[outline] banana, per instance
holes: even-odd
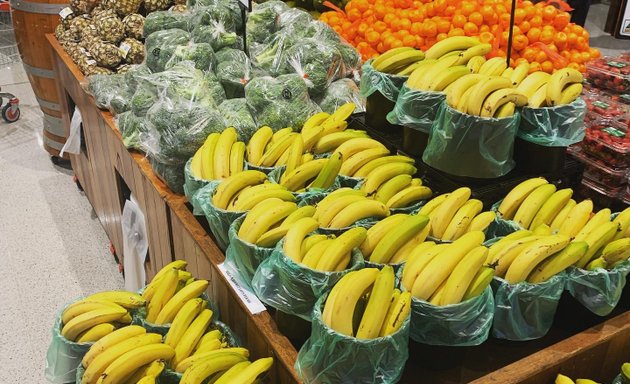
[[[446,280],[450,273],[468,252],[481,245],[485,238],[483,232],[478,231],[467,233],[447,246],[440,254],[440,257],[434,258],[422,269],[415,280],[411,291],[413,296],[422,300],[428,300],[442,283]]]
[[[93,294],[85,298],[84,300],[89,301],[103,301],[112,302],[121,306],[128,309],[136,309],[145,305],[146,301],[142,296],[133,292],[125,291],[104,291],[97,293]]]
[[[366,200],[362,201],[358,201],[350,204],[338,213],[329,224],[328,228],[345,228],[362,219],[371,217],[378,218],[383,218],[389,216],[390,213],[388,208],[383,203],[372,200]]]
[[[146,333],[137,335],[124,340],[121,340],[117,343],[110,346],[94,357],[87,367],[82,378],[82,383],[91,384],[95,384],[110,365],[120,357],[131,351],[137,350],[138,348],[149,345],[156,345],[161,342],[162,336],[155,333]]]
[[[309,236],[303,241],[301,249],[301,254],[306,256],[307,253],[317,244],[326,240],[335,238],[334,234],[330,236],[322,234],[315,234],[317,235],[313,235]]]
[[[430,70],[438,64],[438,59],[425,59],[417,64],[414,70],[410,73],[406,83],[410,89],[419,89],[418,87],[426,73],[426,72]]]
[[[308,181],[315,178],[326,164],[328,160],[324,158],[325,159],[318,159],[304,163],[299,166],[292,171],[283,173],[280,182],[284,187],[291,191],[296,191],[305,187]]]
[[[514,284],[525,281],[534,268],[540,263],[555,253],[560,251],[565,248],[570,241],[570,238],[564,235],[551,235],[535,241],[519,253],[509,267],[505,275],[505,279],[509,284]]]
[[[601,253],[601,257],[603,257],[608,265],[613,265],[618,262],[630,258],[630,238],[623,238],[616,240],[612,241],[606,245],[603,249]]]
[[[450,275],[446,280],[445,286],[438,305],[442,306],[460,303],[466,293],[468,288],[485,261],[488,253],[488,247],[480,246],[469,251],[455,267]]]
[[[173,367],[177,367],[179,363],[191,355],[191,354],[208,327],[213,317],[213,311],[209,309],[203,309],[199,314],[192,322],[188,328],[181,337],[175,348],[175,353],[171,364]]]
[[[147,332],[143,327],[135,325],[130,325],[118,329],[100,339],[92,345],[82,359],[82,364],[84,368],[87,368],[93,361],[99,355],[114,345],[138,335],[144,334]]]
[[[428,224],[429,220],[427,216],[414,215],[410,215],[391,232],[389,233],[378,243],[369,257],[370,262],[381,264],[387,264],[399,248],[403,246],[415,236],[419,232],[423,230]]]
[[[384,164],[376,168],[365,176],[365,180],[360,189],[366,193],[366,194],[371,195],[375,193],[379,187],[387,181],[398,175],[403,174],[413,175],[417,172],[417,168],[410,164],[397,162],[388,164]]]
[[[459,50],[465,50],[480,44],[479,40],[471,37],[463,36],[452,36],[440,41],[435,44],[425,52],[425,59],[437,59],[452,51]]]
[[[589,271],[594,271],[597,269],[606,269],[608,268],[608,264],[604,258],[603,257],[599,257],[590,261],[584,268],[585,269]]]
[[[195,298],[187,301],[174,318],[163,342],[175,348],[190,325],[193,321],[205,307],[207,303],[200,298]]]
[[[416,161],[414,159],[407,156],[397,155],[391,156],[386,156],[378,158],[368,162],[356,171],[352,176],[354,177],[363,178],[380,166],[387,164],[396,163],[404,163],[413,165]]]
[[[446,193],[448,194],[443,194],[436,197],[430,200],[424,205],[423,206],[418,213],[418,214],[428,216],[447,199],[450,194]]]
[[[341,122],[347,120],[354,112],[357,107],[355,103],[351,102],[347,102],[336,109],[330,117],[329,120],[336,122]]]
[[[389,262],[390,264],[395,265],[406,262],[409,256],[415,248],[424,243],[430,231],[430,225],[427,224],[423,229],[415,234],[410,240],[397,250],[395,252]]]
[[[412,47],[397,47],[399,48],[394,48],[387,51],[381,54],[373,60],[372,65],[374,69],[379,70],[382,66],[383,61],[384,61],[402,52],[414,50],[413,49]]]
[[[238,233],[239,238],[253,244],[257,242],[260,237],[272,227],[287,217],[290,213],[294,212],[297,208],[296,204],[292,202],[283,202],[278,199],[269,199],[254,207],[247,215],[244,220]]]
[[[555,384],[576,384],[570,378],[561,374],[558,374],[555,380]]]
[[[348,187],[344,187],[333,191],[327,195],[320,201],[316,205],[316,210],[312,217],[318,219],[322,212],[326,211],[329,205],[334,203],[338,199],[342,197],[351,195],[356,196],[366,197],[367,195],[362,191],[354,189]]]
[[[553,220],[550,225],[550,227],[553,233],[558,232],[562,224],[566,219],[569,213],[577,203],[574,199],[570,199],[565,205],[558,213]]]
[[[81,333],[97,325],[110,322],[115,321],[127,314],[127,310],[123,308],[107,307],[99,308],[83,313],[75,317],[63,326],[61,332],[62,336],[71,341],[75,341]]]
[[[146,377],[151,377],[156,378],[161,374],[165,367],[165,362],[162,360],[156,360],[140,369],[136,370],[136,372],[126,381],[129,383],[137,383]]]
[[[598,228],[602,225],[611,221],[611,211],[608,207],[599,211],[589,219],[589,220],[573,239],[580,241],[584,239],[593,231]]]
[[[387,265],[378,273],[369,296],[368,302],[355,337],[361,339],[370,339],[377,338],[383,325],[387,311],[382,310],[390,303],[395,282],[394,270],[391,266]]]
[[[456,213],[466,202],[470,198],[471,192],[470,188],[462,187],[452,192],[431,214],[431,232],[434,237],[440,239],[443,235],[447,227]]]
[[[557,105],[564,105],[569,104],[576,100],[582,93],[583,87],[582,83],[575,83],[567,85],[561,92],[560,98],[557,103]]]
[[[533,95],[529,97],[528,102],[528,106],[531,108],[544,108],[550,106],[546,102],[547,84],[543,84]]]
[[[324,131],[324,126],[318,126],[308,130],[303,129],[300,136],[301,136],[303,144],[303,152],[310,152],[321,137]]]
[[[469,48],[458,54],[458,61],[453,65],[457,66],[462,65],[466,65],[474,57],[483,57],[487,54],[492,50],[492,45],[488,43],[482,43],[473,46]]]
[[[509,103],[504,104],[498,108],[497,109],[493,117],[497,118],[501,118],[510,117],[514,115],[516,109],[516,105],[511,102],[507,102]]]
[[[103,323],[94,326],[88,329],[77,336],[77,343],[84,343],[95,342],[99,340],[103,337],[109,334],[115,330],[115,326],[110,323]]]
[[[490,224],[495,221],[496,217],[496,213],[493,211],[487,211],[479,214],[472,219],[468,228],[468,231],[485,231]]]
[[[588,243],[581,241],[575,241],[570,243],[561,251],[553,255],[536,266],[527,279],[527,281],[533,284],[537,284],[546,281],[555,275],[563,271],[580,260],[588,250]]]
[[[390,335],[398,331],[406,318],[410,315],[411,307],[411,292],[401,292],[397,298],[394,294],[394,299],[391,303],[379,335],[384,336]]]
[[[278,142],[272,142],[270,148],[268,148],[260,159],[257,165],[266,167],[270,167],[275,165],[278,160],[299,136],[297,133],[291,132],[276,140]]]
[[[387,234],[396,229],[398,225],[399,225],[409,217],[409,215],[403,214],[394,214],[382,220],[378,221],[375,225],[368,229],[365,241],[359,246],[364,258],[369,259],[375,248]]]
[[[206,359],[200,361],[190,366],[190,368],[185,371],[180,382],[182,384],[200,384],[206,380],[209,377],[219,372],[228,370],[237,364],[246,361],[246,357],[244,357],[240,354],[231,352],[233,353],[217,353],[210,356]]]
[[[468,101],[474,89],[474,85],[473,87],[468,88],[461,96],[457,104],[453,106],[453,108],[465,114],[467,113],[468,109]]]
[[[442,244],[436,245],[434,242],[430,241],[421,244],[414,248],[408,256],[406,263],[403,268],[403,273],[401,281],[402,286],[408,291],[411,291],[414,283],[421,271],[439,254],[451,245],[449,244]]]
[[[301,253],[302,243],[306,236],[311,232],[317,229],[319,226],[318,222],[314,219],[310,217],[306,217],[299,220],[293,224],[291,228],[287,232],[284,240],[283,251],[286,256],[299,263],[304,255]]]
[[[532,232],[528,230],[519,230],[499,239],[499,240],[490,246],[489,249],[488,259],[486,260],[486,264],[491,264],[495,260],[495,256],[498,252],[502,250],[507,246],[512,243],[513,240],[517,240],[532,235]]]
[[[421,60],[423,61],[418,61],[409,65],[395,74],[398,76],[403,76],[407,77],[417,69],[427,64],[427,60]]]
[[[482,80],[471,88],[471,92],[467,101],[467,108],[466,112],[471,115],[481,116],[483,104],[489,94],[500,89],[513,87],[510,80],[499,76],[491,76],[486,79]],[[486,64],[491,62],[494,59],[490,59]]]
[[[348,254],[350,254],[353,249],[359,247],[365,239],[367,234],[367,229],[360,227],[356,227],[348,230],[333,240],[328,249],[325,255],[320,258],[315,269],[325,271],[333,271]],[[347,267],[348,262],[343,268]]]
[[[252,186],[263,183],[267,177],[265,173],[254,170],[246,170],[224,179],[218,186],[212,198],[213,204],[220,209],[226,209],[232,198],[239,191],[248,186]]]
[[[614,239],[615,241],[624,237],[630,237],[630,234],[628,234],[630,226],[630,207],[622,211],[617,216],[613,221],[618,224],[619,229],[617,234]]]
[[[481,295],[490,284],[494,277],[494,269],[486,266],[482,266],[477,272],[470,283],[467,289],[462,298],[462,302],[477,296]]]
[[[139,347],[122,355],[112,362],[103,373],[101,377],[98,381],[99,384],[115,384],[120,383],[132,375],[134,371],[151,362],[160,359],[168,361],[172,358],[175,352],[172,347],[164,344],[152,344]]]
[[[216,145],[214,156],[213,169],[213,175],[215,179],[224,179],[230,175],[230,153],[232,146],[237,140],[237,133],[235,127],[228,127],[221,133]]]
[[[571,188],[567,188],[556,191],[543,205],[533,219],[530,225],[530,229],[534,229],[543,224],[550,226],[554,219],[558,214],[566,205],[572,197],[573,191]]]
[[[479,82],[485,76],[477,74],[468,74],[459,78],[450,84],[444,89],[444,93],[446,93],[446,102],[452,107],[456,107],[465,91],[466,91]]]
[[[329,247],[333,240],[334,239],[326,237],[323,240],[318,242],[311,247],[307,252],[301,253],[304,255],[300,263],[310,268],[315,270],[321,258],[324,257],[326,249]],[[305,241],[310,238],[315,236],[309,236]]]
[[[328,135],[332,133],[341,132],[347,129],[348,123],[345,121],[337,121],[332,119],[328,119],[322,126],[323,129],[321,133],[320,132],[320,137]]]
[[[583,83],[583,78],[582,73],[572,68],[562,68],[553,73],[548,80],[546,100],[547,105],[552,106],[559,105],[562,98],[562,93],[566,85],[573,83]]]
[[[528,247],[531,243],[545,237],[531,234],[531,235],[512,240],[501,249],[494,252],[494,255],[489,264],[495,268],[495,276],[503,277],[515,259],[520,253],[523,250]]]
[[[327,204],[318,209],[319,213],[317,217],[318,222],[321,227],[328,227],[336,215],[342,210],[350,204],[359,201],[364,201],[368,199],[360,195],[348,195],[346,196],[342,196]]]
[[[309,188],[327,189],[332,186],[337,176],[342,164],[343,158],[342,153],[338,152],[334,152],[328,159],[315,179],[309,186]]]
[[[510,75],[510,79],[514,87],[519,87],[520,85],[528,75],[530,66],[528,62],[522,62],[514,68],[514,72]],[[529,97],[529,93],[525,95]]]
[[[450,68],[455,61],[457,61],[457,55],[451,55],[453,56],[438,59],[438,62],[433,65],[429,67],[427,66],[421,77],[418,77],[417,81],[412,82],[408,80],[407,84],[414,89],[424,90],[428,91],[429,87],[435,78],[439,76]],[[465,72],[470,73],[470,71],[467,67]]]
[[[155,294],[147,306],[146,322],[154,323],[162,309],[166,304],[175,294],[178,283],[178,270],[172,269],[167,272],[161,280]]]
[[[448,86],[463,76],[471,74],[471,70],[463,65],[456,65],[445,70],[437,74],[434,79],[433,78],[426,90],[430,91],[441,92]]]
[[[300,219],[306,217],[312,217],[315,210],[315,206],[303,206],[290,214],[283,220],[281,225],[271,229],[264,233],[256,242],[257,246],[269,248],[275,246],[276,243],[285,236],[291,225]]]
[[[588,221],[593,209],[593,202],[589,199],[582,201],[574,206],[569,212],[566,218],[560,227],[558,233],[566,235],[573,238],[577,235]]]
[[[556,186],[552,184],[543,184],[536,188],[532,193],[527,196],[518,209],[513,219],[517,224],[523,228],[530,229],[530,225],[536,215],[543,205],[556,191]]]
[[[576,267],[583,268],[593,257],[603,247],[613,239],[617,232],[618,226],[612,222],[607,222],[602,224],[597,228],[584,237],[583,241],[587,242],[589,247],[587,251],[582,258],[576,263]]]
[[[481,56],[475,56],[470,59],[466,65],[471,71],[471,73],[478,74],[481,67],[486,61],[485,57]]]
[[[246,147],[244,142],[238,141],[232,144],[230,152],[229,167],[229,176],[243,171],[244,165],[244,159]]]
[[[214,166],[215,154],[217,143],[220,137],[220,133],[211,133],[206,139],[202,147],[201,162],[202,178],[206,180],[211,180],[216,179],[214,176]]]
[[[321,125],[322,124],[329,118],[330,118],[330,114],[326,112],[320,112],[313,115],[306,120],[302,127],[301,131],[308,130]]]
[[[352,156],[363,151],[370,149],[378,148],[386,150],[386,147],[378,141],[368,137],[360,137],[356,138],[353,138],[343,143],[336,148],[335,152],[341,153],[344,161],[348,159]]]
[[[203,179],[202,164],[202,157],[201,159],[203,148],[203,144],[195,153],[193,156],[191,163],[191,174],[195,177],[199,179]]]
[[[216,359],[217,357],[229,355],[240,355],[245,361],[249,356],[249,351],[245,348],[236,347],[234,348],[223,348],[209,351],[190,356],[178,363],[175,369],[178,372],[184,372],[192,366],[196,365],[204,361],[211,359]]]
[[[374,67],[377,71],[387,73],[395,73],[401,68],[403,68],[418,61],[423,60],[425,56],[423,51],[412,49],[410,50],[405,50],[401,52],[397,53],[390,57],[384,59],[378,62],[378,66]]]
[[[332,304],[329,315],[324,314],[323,319],[329,318],[330,323],[326,324],[339,333],[349,336],[354,336],[353,327],[353,320],[354,312],[357,302],[374,283],[379,273],[378,268],[364,268],[364,269],[348,273],[335,285],[331,291],[329,298],[333,297],[336,287],[341,286],[342,291],[338,292],[335,298],[331,303],[327,301],[324,310],[326,314],[328,306]],[[345,280],[344,284],[339,284]]]
[[[495,91],[488,95],[486,99],[483,103],[480,111],[482,117],[493,117],[499,108],[508,103],[514,103],[516,106],[521,107],[527,104],[528,100],[525,95],[512,88],[505,89],[500,89]]]
[[[63,324],[67,324],[71,320],[76,317],[84,313],[98,309],[108,308],[112,308],[117,309],[121,311],[127,311],[123,307],[111,302],[105,301],[100,301],[83,299],[75,302],[66,307],[63,312],[61,318]]]
[[[232,379],[247,367],[252,364],[250,361],[243,361],[234,365],[230,368],[222,373],[220,372],[216,374],[220,376],[212,384],[226,384],[233,383]],[[254,383],[256,382],[252,381]]]
[[[157,317],[155,324],[164,324],[171,323],[182,308],[188,301],[197,297],[203,293],[207,288],[209,284],[207,280],[197,280],[183,288],[172,297],[166,304]]]
[[[535,92],[548,82],[550,76],[548,73],[541,71],[537,71],[530,74],[522,80],[520,84],[515,88],[520,92],[524,94],[529,98],[533,96]]]
[[[268,199],[275,198],[287,202],[293,202],[297,199],[289,190],[282,188],[270,188],[259,192],[255,194],[249,194],[246,198],[239,196],[239,197],[234,204],[232,210],[239,212],[244,212],[252,210],[258,204]]]
[[[233,211],[237,211],[236,207],[242,205],[241,201],[258,201],[257,196],[266,194],[268,190],[286,190],[284,187],[278,184],[267,182],[252,186],[246,187],[236,194],[232,198],[226,210]],[[246,205],[251,205],[251,203],[247,203]],[[268,194],[266,198],[269,198]]]
[[[366,133],[346,130],[341,132],[336,132],[320,137],[313,149],[314,154],[320,154],[334,151],[340,146],[346,142],[352,139],[361,138],[369,138]]]
[[[236,367],[234,366],[224,374],[221,377],[215,384],[248,383],[254,383],[258,377],[268,371],[273,364],[273,358],[269,357],[259,359],[250,364],[243,365],[233,375],[229,373]]]
[[[602,384],[592,380],[588,379],[584,379],[578,378],[575,383],[576,384]]]
[[[480,200],[474,199],[470,199],[460,208],[459,208],[446,228],[441,238],[442,240],[451,241],[455,240],[465,233],[474,217],[481,212],[483,208],[483,204]]]
[[[214,343],[214,340],[222,341],[223,337],[223,335],[220,330],[213,330],[205,333],[201,338],[195,348],[195,352],[196,351],[205,346],[211,343]]]
[[[200,339],[200,341],[194,350],[191,357],[200,355],[201,354],[213,351],[219,350],[221,349],[223,344],[221,340],[219,339],[212,339],[202,344]],[[180,363],[181,364],[184,362]]]
[[[411,184],[412,176],[407,174],[401,174],[396,176],[395,176],[382,184],[377,190],[373,198],[378,201],[385,203],[393,196],[400,191]]]
[[[302,157],[304,150],[304,142],[301,135],[294,139],[291,145],[287,151],[288,153],[288,159],[287,159],[285,172],[289,172],[293,170],[299,166],[302,162]]]
[[[286,127],[284,128],[277,130],[279,131],[274,132],[268,145],[267,149],[268,149],[274,145],[287,137],[292,133],[293,133],[293,129],[290,127]]]
[[[532,226],[529,227],[534,230],[531,232],[535,235],[547,236],[552,234],[552,230],[551,229],[548,225],[544,224],[541,224],[536,227]]]
[[[263,126],[258,129],[252,136],[249,141],[247,145],[247,160],[252,164],[258,164],[264,153],[266,147],[271,139],[273,135],[273,130],[267,126]]]
[[[339,174],[347,176],[352,176],[356,172],[363,166],[369,162],[376,159],[380,158],[389,154],[389,150],[381,147],[376,147],[378,148],[367,149],[357,153],[344,160],[339,172]]]

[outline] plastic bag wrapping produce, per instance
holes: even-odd
[[[355,113],[365,112],[365,100],[361,97],[359,88],[353,80],[347,78],[343,78],[332,82],[326,90],[322,98],[317,102],[322,110],[323,111],[331,114],[342,105],[352,101],[357,107],[354,112]]]
[[[245,214],[245,212],[236,212],[223,210],[215,206],[212,202],[212,197],[219,183],[218,181],[212,181],[202,188],[194,195],[193,199],[197,205],[202,211],[207,220],[212,233],[222,251],[226,250],[229,243],[228,232],[231,224],[238,218]]]
[[[111,100],[119,94],[129,94],[126,82],[125,74],[98,75],[92,75],[87,78],[87,91],[94,96],[95,102],[98,108],[105,110],[109,110]]]
[[[579,98],[572,103],[555,107],[541,108],[536,109],[525,107],[521,109],[521,120],[517,135],[520,139],[543,146],[566,147],[582,141],[585,134],[584,118],[586,113],[586,104],[583,99]]]
[[[485,232],[486,234],[486,241],[490,241],[490,240],[503,237],[522,229],[519,224],[512,220],[506,220],[500,217],[498,210],[503,199],[499,200],[499,201],[492,205],[491,210],[497,213],[495,219],[487,228]]]
[[[82,116],[80,111],[78,107],[75,107],[72,116],[69,127],[69,132],[65,143],[62,148],[60,152],[60,157],[64,155],[64,153],[77,154],[81,153],[81,131],[83,124]]]
[[[322,322],[322,307],[327,295],[323,295],[314,306],[311,336],[299,351],[295,365],[295,369],[302,380],[305,384],[326,383],[392,384],[398,382],[403,372],[408,356],[408,347],[410,324],[409,317],[405,320],[398,331],[391,335],[374,339],[361,340],[341,334],[331,329]]]
[[[184,30],[180,29],[168,29],[157,31],[147,36],[145,41],[146,57],[146,61],[145,62],[149,70],[153,72],[160,72],[164,70],[166,64],[171,57],[176,47],[180,45],[187,44],[190,40],[190,34]]]
[[[624,379],[622,374],[617,375],[611,384],[627,384],[625,379],[624,381]]]
[[[205,0],[201,1],[189,1],[188,7],[191,8],[192,17],[190,21],[191,28],[200,25],[212,25],[213,22],[219,22],[223,24],[225,28],[234,31],[240,31],[242,28],[242,21],[240,8],[237,3],[231,0]]]
[[[212,71],[214,67],[214,51],[210,44],[206,43],[196,43],[190,42],[187,44],[177,46],[172,55],[165,65],[165,70],[173,67],[179,63],[185,61],[193,61],[195,68],[204,71]]]
[[[229,245],[226,252],[226,263],[233,265],[234,269],[239,272],[242,282],[251,288],[252,279],[259,265],[271,255],[275,248],[269,248],[261,247],[243,240],[238,237],[238,231],[245,217],[245,214],[234,221],[230,227],[228,233],[229,241]]]
[[[45,376],[49,383],[58,384],[71,383],[75,381],[77,368],[81,363],[82,358],[87,352],[93,343],[77,343],[70,341],[61,335],[62,324],[61,323],[61,315],[62,311],[57,314],[52,330],[52,339],[47,351],[46,358]]]
[[[428,143],[422,158],[425,163],[434,168],[453,175],[480,178],[495,178],[505,175],[514,168],[515,162],[512,157],[515,137],[519,122],[519,114],[505,118],[483,118],[462,113],[452,108],[443,102],[440,107],[431,129]]]
[[[197,204],[197,200],[194,199],[194,195],[198,192],[197,191],[207,185],[210,181],[194,176],[191,169],[192,158],[186,162],[184,170],[184,183],[183,187],[184,193],[193,208],[193,215],[201,215],[204,213],[201,209]]]
[[[175,194],[184,194],[183,186],[185,181],[184,178],[184,174],[185,162],[175,162],[169,161],[168,163],[162,162],[157,158],[150,155],[149,158],[151,165],[158,178],[164,182]]]
[[[225,91],[227,98],[240,98],[244,97],[244,90],[245,86],[252,77],[252,69],[250,60],[245,53],[241,51],[236,51],[242,53],[237,55],[234,51],[230,56],[226,55],[222,55],[223,60],[217,63],[217,68],[216,73]]]
[[[255,4],[248,16],[246,26],[247,40],[249,44],[254,43],[261,43],[269,36],[276,32],[278,28],[279,14],[289,8],[284,1],[273,0],[258,4]]]
[[[162,30],[175,29],[188,30],[191,14],[168,11],[155,11],[148,14],[145,19],[144,26],[144,36],[148,36],[155,32]]]
[[[235,29],[230,28],[225,24],[223,22],[211,20],[209,25],[197,25],[191,32],[193,41],[201,43],[202,42],[210,44],[215,51],[219,50],[225,47],[228,47],[242,49],[243,45],[242,37],[238,35]]]
[[[238,133],[239,139],[245,142],[248,142],[252,135],[256,132],[257,128],[256,124],[248,109],[246,100],[243,98],[236,98],[232,99],[227,99],[218,106],[218,110],[225,122],[225,127],[234,127]]]
[[[400,90],[408,78],[405,76],[397,76],[377,71],[371,66],[372,60],[368,60],[362,67],[362,72],[360,84],[360,91],[362,97],[366,98],[376,92],[380,92],[384,97],[393,102],[397,100]]]
[[[247,103],[258,126],[268,125],[276,131],[285,127],[291,127],[295,130],[300,130],[307,118],[321,111],[319,107],[310,99],[307,86],[303,79],[297,74],[286,74],[274,78],[269,76],[257,77],[250,80],[245,87],[245,96]]]
[[[455,346],[472,346],[481,344],[488,338],[493,321],[494,303],[492,290],[489,286],[481,295],[458,304],[443,306],[436,306],[421,300],[412,297],[410,338],[417,342],[430,345]]]
[[[351,271],[363,268],[364,263],[362,255],[358,249],[353,249],[351,262],[346,270],[338,272],[327,272],[317,271],[297,263],[285,255],[282,248],[284,241],[281,240],[268,258],[262,261],[256,270],[251,282],[253,290],[262,302],[285,313],[298,316],[308,321],[312,320],[314,305],[319,298],[326,293],[346,274]]]
[[[124,73],[126,83],[130,93],[133,94],[136,90],[138,86],[139,82],[142,82],[141,77],[150,75],[151,73],[150,69],[144,64],[140,64],[138,65],[134,65],[132,69]]]
[[[627,277],[630,272],[630,261],[627,261],[610,270],[600,268],[593,271],[572,267],[569,269],[566,282],[566,288],[575,299],[592,312],[600,316],[606,316],[615,308],[620,299],[626,284]]]
[[[565,285],[566,274],[562,272],[539,284],[531,284],[524,282],[513,285],[496,276],[491,283],[492,288],[495,293],[495,310],[492,334],[495,338],[517,341],[522,341],[540,338],[546,335],[552,325],[557,307]]]
[[[423,132],[428,134],[435,119],[440,105],[445,99],[445,94],[441,92],[431,92],[411,89],[404,83],[398,96],[394,109],[387,114],[387,119],[391,124],[400,125]]]
[[[141,145],[140,136],[144,129],[143,119],[137,116],[130,111],[119,114],[116,116],[117,124],[122,136],[123,143],[128,148],[141,149]]]
[[[328,194],[337,189],[341,188],[339,176],[337,176],[331,187],[327,189],[315,188],[308,188],[303,192],[292,192],[296,196],[296,200],[298,204],[307,201],[309,201],[303,204],[311,204],[311,202],[317,202],[324,198]],[[275,167],[272,171],[268,173],[268,179],[273,183],[280,184],[280,181],[286,167],[282,166],[283,167]]]

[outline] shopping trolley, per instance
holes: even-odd
[[[0,67],[4,67],[15,63],[19,63],[20,59],[12,23],[10,5],[8,1],[0,1]],[[5,92],[0,92],[0,106],[2,106],[1,113],[2,117],[6,122],[11,123],[16,121],[20,118],[19,99],[13,94]]]

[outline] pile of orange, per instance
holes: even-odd
[[[446,37],[459,35],[476,36],[483,42],[491,43],[495,49],[488,57],[499,56],[506,57],[511,7],[511,0],[349,0],[344,10],[338,9],[324,13],[319,17],[359,50],[364,60],[370,59],[392,48],[406,46],[425,50]],[[512,67],[525,60],[529,62],[531,72],[541,70],[551,73],[555,69],[569,67],[585,72],[585,62],[600,56],[599,51],[589,47],[589,33],[582,27],[570,22],[570,14],[546,2],[533,3],[526,0],[516,4],[511,61]]]

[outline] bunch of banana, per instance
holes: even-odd
[[[304,218],[295,223],[287,233],[284,241],[283,248],[285,255],[297,263],[304,265],[314,270],[325,272],[343,271],[350,266],[352,255],[352,251],[360,245],[366,238],[366,229],[359,227],[352,228],[337,236],[332,235],[328,236],[320,234],[308,234],[318,227],[317,222],[311,218]]]
[[[365,240],[361,244],[360,249],[365,259],[373,263],[382,264],[397,264],[405,262],[414,249],[419,245],[422,244],[428,235],[430,227],[428,217],[423,215],[394,214],[380,221],[370,228],[367,232]]]
[[[153,324],[159,325],[170,324],[176,317],[188,301],[199,297],[207,288],[209,284],[207,280],[195,280],[190,273],[185,270],[188,263],[182,260],[178,260],[170,263],[159,271],[147,286],[143,293],[143,297],[147,300],[146,321]]]
[[[91,295],[66,307],[61,316],[61,334],[68,340],[80,343],[95,342],[110,334],[122,325],[130,324],[132,319],[128,310],[143,307],[146,302],[144,298],[136,293],[124,291],[106,291]]]
[[[280,185],[290,191],[299,193],[309,189],[327,189],[332,186],[339,173],[343,161],[341,152],[334,152],[330,157],[326,158],[316,159],[302,163],[293,170],[285,170],[279,180]]]
[[[483,203],[476,199],[470,199],[471,195],[471,188],[463,187],[449,193],[440,195],[427,202],[420,210],[417,214],[429,216],[431,227],[429,234],[431,237],[444,241],[452,241],[458,239],[466,233],[474,231],[484,231],[494,220],[496,215],[492,212],[481,212],[483,207]]]
[[[263,377],[273,364],[273,358],[269,357],[250,362],[247,358],[235,352],[221,351],[217,352],[195,362],[184,372],[180,384],[199,384],[203,382],[218,384],[230,384],[234,383],[251,384],[259,382],[259,377]]]
[[[612,241],[605,246],[600,252],[600,256],[592,260],[586,266],[586,270],[594,270],[598,268],[609,269],[613,269],[618,265],[630,259],[630,238],[627,237]]]
[[[403,270],[401,283],[404,289],[412,293],[412,296],[439,306],[459,303],[481,294],[489,284],[493,277],[492,269],[483,267],[488,252],[487,248],[481,245],[485,239],[483,232],[473,230],[452,243],[437,245],[433,242],[424,242],[412,249]]]
[[[281,185],[271,183],[267,181],[267,177],[265,173],[255,170],[247,170],[222,180],[217,187],[212,199],[214,206],[220,209],[231,211],[247,211],[260,202],[269,198],[278,198],[284,201],[295,201],[294,195]]]
[[[275,199],[271,203],[278,205],[270,207],[267,205],[266,200],[256,205],[252,210],[247,213],[246,220],[248,221],[246,229],[242,229],[245,223],[242,224],[238,234],[241,239],[252,243],[260,247],[273,248],[286,234],[290,227],[300,219],[313,216],[315,212],[315,207],[307,205],[299,208],[295,207],[293,203],[278,201]],[[266,212],[262,209],[268,209],[274,212]],[[254,232],[249,232],[253,226],[255,227]],[[293,209],[289,214],[285,213],[291,209]],[[262,235],[259,228],[262,228]],[[261,220],[265,222],[260,223]]]
[[[569,104],[576,100],[580,95],[582,91],[583,76],[579,71],[569,68],[564,68],[555,72],[551,75],[541,71],[534,72],[529,75],[517,86],[517,90],[527,96],[528,100],[527,105],[532,108],[552,107],[555,106]]]
[[[589,379],[578,379],[574,381],[570,378],[564,375],[560,374],[558,374],[554,382],[556,384],[601,384],[597,382]]]
[[[369,162],[360,168],[353,176],[365,178],[360,188],[367,195],[391,208],[396,208],[405,207],[419,201],[431,197],[432,193],[431,189],[422,185],[421,179],[412,177],[417,171],[412,159],[405,156],[386,156],[375,159]]]
[[[340,106],[332,115],[325,112],[318,113],[310,117],[304,124],[300,133],[303,143],[303,151],[310,156],[316,145],[325,137],[334,134],[334,136],[323,141],[319,144],[321,152],[326,147],[332,148],[339,145],[345,141],[354,138],[366,137],[364,131],[350,130],[346,130],[348,125],[347,120],[357,107],[354,103],[349,102]],[[324,150],[322,153],[328,151]]]
[[[341,278],[332,289],[325,303],[322,315],[322,320],[328,327],[342,334],[360,339],[370,339],[390,335],[396,332],[410,314],[411,308],[411,296],[409,292],[403,292],[394,288],[395,280],[394,271],[391,266],[385,266],[381,271],[376,268],[367,268],[350,272]],[[355,322],[354,318],[360,320]]]
[[[351,188],[342,188],[332,192],[318,203],[313,217],[321,228],[345,228],[350,226],[360,220],[372,217],[380,219],[389,216],[390,212],[388,207],[379,201],[368,198],[364,191],[349,189]]]
[[[162,335],[155,333],[147,333],[143,327],[131,325],[119,329],[105,336],[95,343],[91,347],[82,359],[82,364],[85,370],[81,380],[81,384],[120,384],[131,382],[154,383],[166,365],[175,355],[175,350],[170,346],[162,343]]]
[[[246,147],[244,142],[236,140],[238,135],[234,127],[228,127],[221,133],[213,133],[209,135],[203,145],[197,150],[192,159],[191,166],[192,175],[198,178],[208,180],[216,180],[223,179],[243,171],[244,165],[244,158]]]
[[[303,147],[304,143],[301,140],[301,136],[290,127],[281,129],[274,133],[272,129],[267,126],[263,126],[256,131],[252,136],[246,147],[246,151],[247,161],[251,164],[258,166],[267,167],[286,165],[290,161],[292,162],[301,161],[303,154]]]
[[[487,61],[481,69],[479,74],[466,75],[455,82],[445,90],[447,97],[447,103],[453,108],[467,114],[484,117],[495,118],[509,117],[514,114],[515,108],[523,106],[527,104],[527,96],[514,87],[511,75],[506,77],[501,76],[505,68],[505,63],[502,58],[493,58]],[[491,70],[487,70],[483,67],[490,64],[503,67],[498,74],[494,74]],[[496,59],[500,62],[492,62]]]
[[[417,66],[417,64],[422,62],[425,57],[424,52],[410,47],[400,47],[391,49],[378,56],[372,63],[374,69],[380,72],[403,76],[408,76]]]

